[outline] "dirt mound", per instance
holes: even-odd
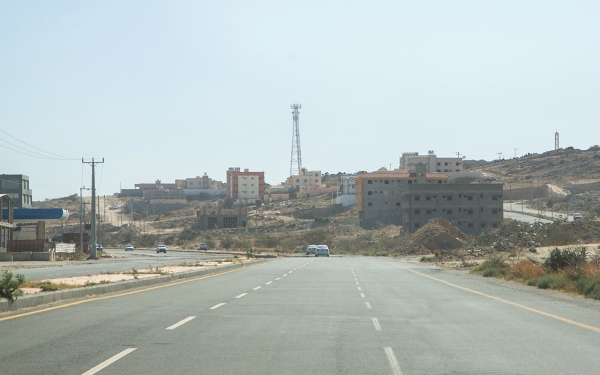
[[[412,247],[423,247],[429,250],[444,250],[461,248],[465,243],[467,239],[466,235],[448,221],[438,218],[434,218],[428,222],[421,228],[414,233],[411,237],[408,245]]]

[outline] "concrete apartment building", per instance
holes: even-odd
[[[354,178],[355,182],[356,198],[356,208],[360,221],[361,228],[373,228],[379,223],[386,225],[393,224],[398,225],[402,225],[402,197],[406,186],[414,184],[448,184],[450,178],[446,173],[425,172],[423,164],[418,168],[419,172],[411,173],[405,168],[396,169],[392,171],[382,168],[376,172],[360,174]]]
[[[426,164],[426,172],[440,172],[445,173],[452,172],[454,173],[459,172],[463,172],[463,165],[462,158],[438,158],[433,151],[429,151],[427,155],[419,155],[418,152],[411,152],[403,153],[400,159],[400,167],[406,167],[409,172],[416,172],[416,164]]]
[[[0,194],[5,194],[9,196],[14,203],[13,208],[32,208],[32,191],[29,184],[29,177],[21,174],[12,175],[6,174],[2,174],[0,177]]]
[[[302,168],[299,173],[299,175],[293,175],[287,178],[286,185],[287,185],[297,190],[301,186],[321,186],[321,180],[322,176],[321,171],[309,171],[305,168]]]
[[[8,242],[13,240],[13,233],[14,229],[13,220],[13,215],[14,203],[12,199],[6,194],[0,194],[0,252],[6,252],[8,248]],[[2,209],[6,207],[6,210]],[[6,212],[6,215],[3,213]]]
[[[264,172],[252,172],[247,169],[241,171],[239,167],[227,169],[227,185],[226,190],[227,198],[238,204],[245,204],[254,203],[258,200],[264,202],[265,185]]]
[[[497,228],[503,220],[503,184],[412,184],[404,187],[401,198],[402,216],[402,225],[405,231],[410,233],[416,231],[432,218],[442,218],[456,225],[465,234],[478,234],[488,228]]]
[[[198,176],[194,178],[186,178],[185,183],[183,190],[185,191],[186,196],[199,196],[203,195],[211,197],[220,196],[226,196],[226,190],[224,187],[222,182],[210,178],[205,172],[203,176]]]

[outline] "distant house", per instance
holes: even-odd
[[[242,172],[238,166],[234,168],[228,168],[226,175],[227,179],[226,184],[226,191],[227,197],[236,203],[241,204],[255,203],[258,199],[258,201],[264,202],[265,187],[264,172],[253,172],[246,169]]]
[[[6,174],[2,174],[0,177],[0,194],[5,194],[9,196],[14,203],[14,208],[32,208],[32,191],[29,184],[29,177],[21,174],[12,175]]]

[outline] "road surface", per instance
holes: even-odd
[[[29,315],[0,318],[0,361],[2,374],[279,374],[593,374],[600,368],[600,308],[599,303],[518,285],[386,258],[343,257],[317,258],[281,258],[261,265],[224,274],[115,297],[101,298]]]
[[[12,272],[25,275],[27,280],[40,280],[50,278],[59,278],[90,275],[97,274],[101,272],[117,272],[128,271],[133,268],[140,269],[151,267],[159,267],[167,265],[177,265],[185,262],[208,261],[206,260],[229,258],[229,255],[205,253],[201,252],[181,252],[169,251],[157,254],[155,250],[137,250],[125,252],[124,250],[116,249],[105,249],[105,252],[120,255],[127,253],[127,258],[93,260],[77,262],[76,264],[60,266],[60,263],[53,263],[54,267],[27,269],[19,269]]]
[[[553,221],[546,219],[542,219],[532,216],[524,214],[517,213],[505,211],[502,213],[504,214],[504,218],[517,220],[520,221],[528,223],[540,222],[545,223],[550,223]]]
[[[504,210],[514,210],[512,211],[522,212],[526,214],[536,215],[540,214],[545,216],[550,219],[554,218],[555,219],[559,218],[559,215],[562,215],[563,219],[567,215],[567,221],[573,221],[573,214],[568,215],[564,212],[539,211],[537,210],[522,206],[520,202],[506,203],[506,201],[503,205]]]

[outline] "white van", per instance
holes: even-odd
[[[315,257],[320,256],[325,256],[329,257],[329,249],[327,245],[318,245],[315,252]]]

